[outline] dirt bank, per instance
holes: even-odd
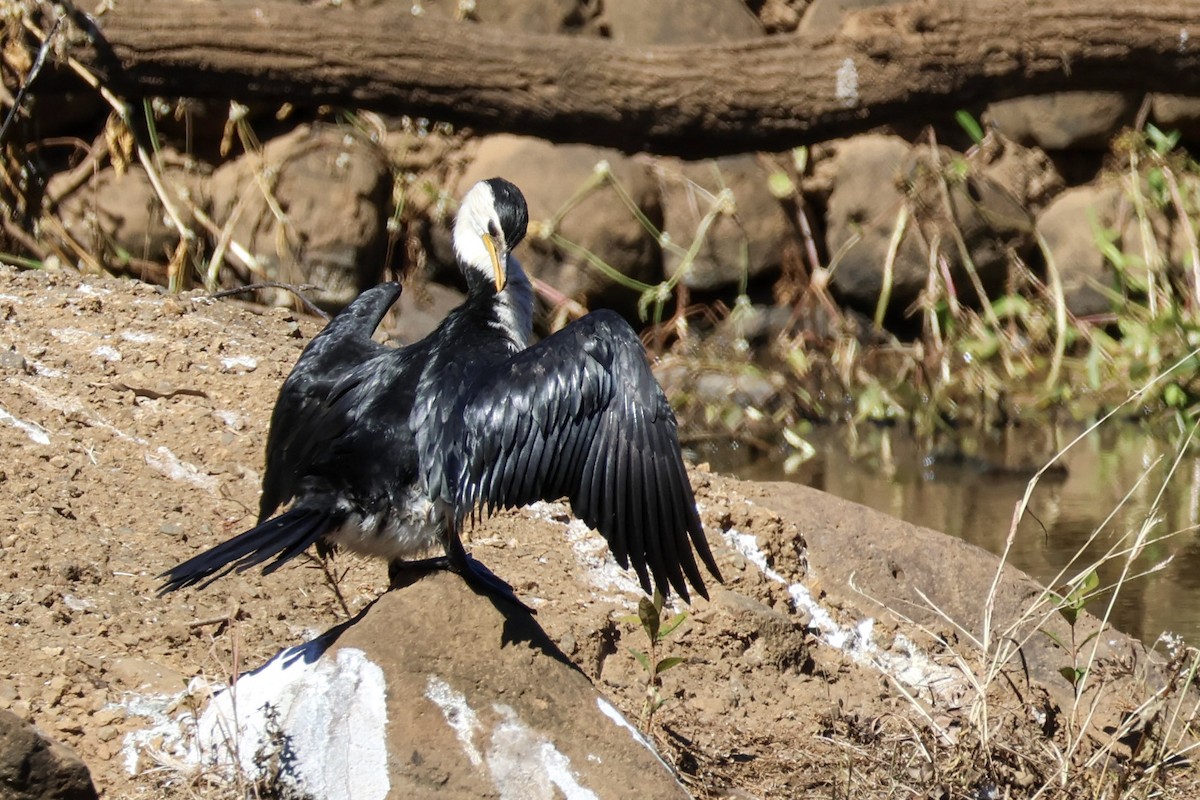
[[[0,269],[0,436],[6,456],[0,468],[0,615],[0,704],[78,749],[105,797],[233,797],[239,790],[187,778],[174,764],[154,762],[155,740],[138,756],[127,736],[150,726],[137,697],[180,693],[194,674],[222,680],[349,617],[386,589],[384,565],[341,556],[326,569],[302,560],[265,579],[256,573],[227,577],[209,590],[156,597],[157,573],[250,524],[256,508],[267,420],[279,383],[319,323],[280,309],[266,310],[195,296],[170,297],[142,283]],[[991,683],[972,641],[995,562],[978,550],[900,525],[816,493],[734,481],[699,470],[693,475],[705,522],[729,584],[698,604],[664,652],[687,660],[663,676],[664,705],[648,728],[664,755],[698,797],[899,796],[1025,796],[1064,773],[1073,782],[1048,796],[1070,796],[1138,777],[1164,729],[1177,747],[1187,714],[1155,719],[1154,737],[1128,737],[1121,712],[1137,708],[1163,680],[1137,644],[1108,633],[1096,669],[1100,711],[1087,726],[1071,711],[1071,686],[1056,674],[1068,657],[1039,640],[1027,673],[1017,658]],[[632,720],[640,718],[645,682],[628,646],[644,648],[642,631],[616,620],[637,602],[633,582],[611,569],[596,538],[566,525],[565,511],[551,505],[495,517],[473,532],[473,552],[539,608],[538,621],[557,644]],[[950,609],[962,629],[929,609],[914,613],[920,596],[956,584],[961,603]],[[1037,595],[1036,586],[1013,575],[999,607],[1007,615]],[[1175,769],[1157,777],[1169,796],[1195,796],[1196,774]],[[925,625],[925,631],[851,590],[856,558],[872,595]],[[1107,748],[1110,770],[1087,769],[1082,764]],[[820,543],[820,553],[804,551],[805,538]]]

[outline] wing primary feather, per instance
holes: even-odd
[[[604,527],[599,529],[604,533],[610,533],[616,527],[618,509],[617,500],[618,491],[617,478],[619,472],[609,458],[617,445],[614,441],[617,437],[613,431],[606,436],[599,453],[600,462],[603,470],[603,490],[602,506],[604,510],[602,523]]]
[[[512,405],[505,403],[495,408],[492,415],[494,429],[497,433],[496,440],[499,449],[506,452],[510,452],[514,449],[518,427],[517,421],[513,418],[513,414],[507,412],[512,411]]]
[[[544,444],[535,475],[534,499],[549,499],[560,496],[564,493],[561,487],[564,486],[563,474],[569,468],[571,440],[576,433],[576,427],[568,417],[560,421],[552,421],[541,429],[541,434]]]
[[[520,495],[521,505],[526,505],[539,499],[544,494],[549,477],[560,457],[556,451],[562,431],[554,426],[546,430],[535,428],[532,453],[526,471],[522,477]]]
[[[691,539],[695,548],[709,572],[718,583],[723,583],[724,580],[708,543],[695,503],[693,495],[691,510],[689,528]],[[707,595],[700,585],[696,587],[707,600]]]
[[[647,487],[649,483],[646,478],[646,453],[642,448],[632,450],[633,458],[629,467],[630,480],[629,491],[633,507],[632,520],[628,534],[630,551],[640,554],[639,558],[644,561],[646,550],[646,538],[650,533],[649,529],[651,524],[648,515],[649,509],[646,496]]]
[[[693,548],[699,555],[712,576],[719,582],[723,580],[707,541],[697,508],[693,489],[687,475],[686,467],[679,452],[678,440],[674,432],[675,425],[663,429],[663,450],[671,453],[672,461],[673,492],[681,525],[677,531],[676,546],[682,557],[682,565],[692,585],[703,598],[708,599],[708,594],[701,574],[692,552]],[[673,424],[673,414],[670,419]]]
[[[492,463],[483,455],[481,446],[475,447],[476,455],[468,472],[462,479],[470,485],[471,501],[470,507],[477,508],[484,504],[489,490],[491,476],[490,472]]]
[[[556,472],[557,481],[552,488],[548,487],[548,494],[556,496],[572,493],[581,482],[582,460],[589,449],[587,445],[594,434],[594,427],[588,419],[572,426],[565,436],[561,447],[564,457],[564,466]]]
[[[606,463],[612,477],[609,491],[614,510],[611,529],[602,531],[609,541],[610,548],[615,552],[631,555],[635,560],[638,556],[636,550],[631,551],[628,546],[626,533],[629,526],[630,503],[628,503],[629,483],[628,479],[629,447],[627,438],[619,435],[611,438],[614,449],[607,454]]]
[[[485,490],[486,507],[488,516],[494,513],[501,490],[504,471],[504,462],[497,459],[489,462],[487,469],[487,482]],[[484,506],[484,502],[479,505]]]
[[[581,470],[580,480],[576,488],[576,497],[572,501],[573,511],[590,526],[599,528],[599,509],[597,504],[598,498],[596,489],[597,479],[596,471],[597,463],[597,450],[596,443],[592,443],[591,447],[587,448]]]
[[[634,473],[640,473],[641,465],[635,449],[626,436],[618,436],[621,443],[621,469],[623,480],[619,483],[621,494],[618,500],[626,510],[620,529],[621,546],[629,555],[628,561],[632,566],[644,591],[651,595],[652,591],[650,577],[647,571],[647,561],[644,543],[644,536],[639,535],[645,522],[641,517],[642,509],[634,493],[638,484],[642,482]]]
[[[651,456],[655,477],[654,483],[648,495],[648,503],[655,510],[654,516],[658,527],[647,532],[646,540],[646,555],[657,586],[665,596],[669,593],[670,586],[663,568],[662,538],[672,524],[668,507],[661,499],[665,476],[663,475],[660,455],[654,451]],[[686,601],[687,597],[685,592],[680,594]]]
[[[679,546],[686,555],[683,566],[691,584],[702,597],[708,599],[709,595],[702,575],[692,553],[693,548],[699,555],[712,576],[719,582],[724,582],[710,550],[696,506],[694,493],[681,460],[678,467],[681,471],[683,493],[681,497],[684,507],[684,515],[685,531],[681,532]]]
[[[458,496],[455,502],[456,518],[462,519],[469,515],[474,516],[478,495],[478,482],[473,471],[468,471],[461,480],[458,490]]]
[[[579,487],[583,485],[584,469],[589,455],[593,449],[593,441],[596,435],[598,425],[596,416],[577,418],[577,423],[572,426],[569,438],[567,467],[562,473],[562,483],[557,489],[559,493],[571,493],[578,494]]]
[[[608,447],[607,432],[602,427],[598,439],[593,443],[592,452],[589,457],[593,468],[590,488],[595,519],[588,521],[591,526],[600,531],[605,524],[607,482],[607,466],[604,457]]]
[[[511,506],[518,495],[522,475],[528,464],[534,427],[526,412],[521,414],[517,434],[514,438],[512,447],[501,451],[497,456],[499,460],[498,467],[502,474],[494,499],[499,506]]]
[[[700,596],[708,601],[708,591],[692,550],[699,554],[709,572],[718,582],[722,582],[721,573],[708,546],[708,540],[704,534],[704,526],[696,509],[696,496],[688,479],[688,471],[679,452],[679,441],[674,432],[674,415],[667,417],[672,425],[664,428],[665,447],[670,447],[674,488],[673,496],[678,507],[680,528],[677,532],[676,545],[682,558],[683,569],[692,585]]]
[[[619,433],[613,432],[608,435],[608,446],[603,456],[605,463],[605,524],[604,533],[611,535],[611,531],[616,530],[620,515],[620,495],[624,488],[620,479],[622,473],[619,462],[612,456],[618,456],[622,440]]]
[[[519,445],[515,452],[509,452],[500,454],[496,467],[499,476],[496,482],[496,487],[492,500],[496,506],[503,507],[509,505],[509,500],[514,497],[514,481],[518,472],[521,461],[528,458],[527,442]]]
[[[670,564],[672,578],[681,595],[686,598],[686,586],[681,568],[692,578],[692,584],[703,596],[707,596],[693,556],[689,538],[687,504],[691,494],[684,466],[669,431],[663,431],[658,443],[662,453],[667,482],[664,500],[672,511],[673,526],[663,533],[668,537],[663,546],[671,553]]]
[[[532,493],[532,488],[536,479],[536,473],[540,461],[545,455],[546,444],[542,436],[540,426],[535,423],[530,426],[530,431],[525,443],[512,480],[511,494],[507,497],[510,505],[524,505],[528,502],[525,498]]]

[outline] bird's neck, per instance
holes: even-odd
[[[507,281],[506,288],[497,295],[497,314],[513,342],[520,348],[528,346],[532,334],[534,295],[531,282],[518,260],[508,255]]]
[[[488,324],[504,333],[517,350],[528,346],[532,333],[532,326],[534,301],[532,284],[517,259],[509,254],[507,265],[507,282],[503,291],[497,292],[490,281],[485,282],[469,283],[468,293],[470,302],[478,308],[482,306],[488,317]]]

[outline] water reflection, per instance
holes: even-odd
[[[1126,568],[1130,576],[1151,572],[1126,582],[1118,595],[1110,620],[1118,628],[1151,644],[1164,630],[1179,634],[1191,645],[1200,645],[1200,534],[1195,530],[1200,513],[1200,454],[1178,455],[1178,443],[1154,439],[1133,426],[1114,425],[1085,437],[1060,459],[1063,469],[1044,474],[1033,491],[1028,512],[1019,525],[1009,561],[1044,582],[1057,586],[1100,560],[1101,586],[1114,586]],[[784,474],[782,459],[754,459],[725,448],[700,453],[718,470],[757,480],[794,480],[874,508],[910,522],[954,535],[996,553],[1002,552],[1016,506],[1035,470],[1079,432],[1014,430],[990,440],[966,440],[932,454],[919,450],[911,438],[896,429],[871,429],[856,442],[843,432],[822,431],[810,437],[818,455],[791,475]],[[1092,613],[1103,614],[1111,595],[1106,594],[1088,605]],[[1104,559],[1106,554],[1127,552],[1137,541],[1141,545],[1132,560],[1122,557]]]

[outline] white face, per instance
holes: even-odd
[[[493,257],[484,238],[490,236],[496,248],[496,254],[503,265],[506,248],[501,227],[496,213],[494,196],[491,187],[485,182],[479,182],[470,189],[461,202],[453,233],[453,246],[462,267],[480,271],[490,280],[496,280]]]

